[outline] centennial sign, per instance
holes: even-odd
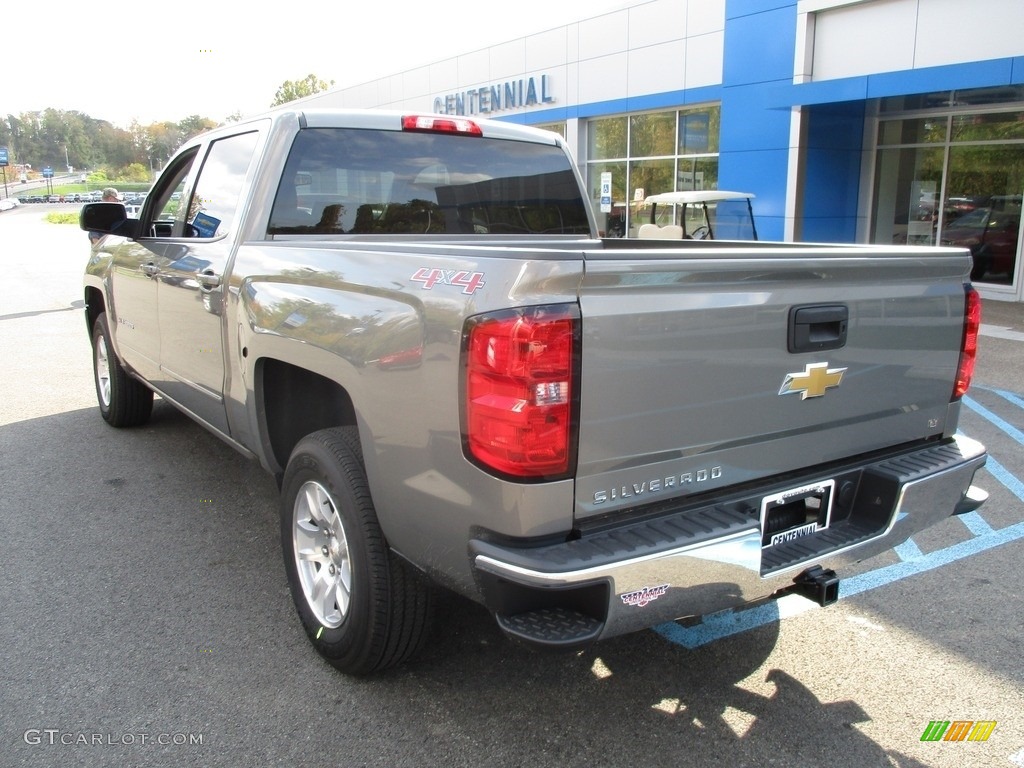
[[[551,81],[548,75],[539,75],[498,83],[436,97],[433,103],[433,111],[439,114],[462,115],[490,114],[514,109],[554,103],[555,99],[551,94]]]

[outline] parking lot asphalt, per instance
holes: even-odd
[[[1024,545],[1024,335],[1024,306],[985,301],[977,380],[962,409],[961,430],[985,443],[992,459],[976,480],[992,495],[976,516],[948,519],[902,548],[860,565],[841,585],[839,603],[823,610],[798,598],[707,619],[695,627],[675,623],[599,644],[582,653],[548,656],[507,642],[481,607],[444,593],[431,644],[417,661],[374,678],[355,680],[339,675],[312,652],[294,615],[281,563],[275,483],[262,471],[161,401],[145,428],[117,431],[97,415],[80,289],[87,237],[75,228],[44,224],[42,206],[0,214],[0,350],[5,392],[0,401],[0,746],[0,766],[291,766],[307,763],[343,766],[865,766],[1024,766],[1024,656],[1020,649]],[[943,722],[993,724],[985,740],[921,740]]]

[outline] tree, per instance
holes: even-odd
[[[310,73],[304,79],[295,81],[287,80],[279,87],[273,101],[270,106],[274,107],[327,90],[334,85],[334,81],[327,82]]]
[[[144,183],[150,181],[150,173],[146,166],[139,163],[132,163],[120,169],[117,174],[118,180],[123,182],[140,183]]]
[[[151,163],[155,161],[157,169],[161,169],[166,162],[174,153],[183,141],[178,124],[170,121],[150,124],[146,130],[149,137],[148,152]]]
[[[141,176],[139,168],[158,169],[188,138],[216,127],[216,121],[193,114],[177,122],[165,121],[144,126],[134,120],[128,130],[78,112],[49,108],[42,111],[8,115],[0,121],[0,146],[8,146],[10,162],[27,163],[38,169],[47,166],[60,169],[67,165],[87,171],[102,171],[108,178],[120,178],[126,174],[133,177]]]
[[[199,115],[191,115],[178,122],[178,126],[182,143],[190,138],[217,127],[217,123],[209,118],[200,117]]]

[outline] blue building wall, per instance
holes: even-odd
[[[795,0],[728,0],[726,9],[721,118],[719,188],[754,193],[757,225],[761,239],[780,240],[784,238],[791,116],[788,94],[792,90],[797,8]]]
[[[718,188],[754,193],[758,235],[765,240],[781,240],[786,237],[787,195],[790,183],[800,183],[792,227],[797,240],[823,242],[857,242],[860,204],[865,120],[869,100],[899,95],[1024,83],[1024,56],[842,78],[794,85],[793,74],[798,25],[797,0],[726,0],[722,80],[721,85],[565,106],[502,117],[513,122],[536,123],[660,109],[721,100],[721,122]],[[802,107],[805,121],[798,148],[791,151],[793,107]],[[800,152],[797,179],[790,179],[791,152]]]
[[[804,184],[802,206],[802,219],[798,222],[797,235],[799,240],[811,242],[856,242],[858,205],[859,201],[865,109],[865,102],[849,102],[807,108],[808,125],[804,156]]]

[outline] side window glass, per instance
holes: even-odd
[[[257,145],[258,133],[254,131],[233,136],[213,142],[200,171],[189,205],[179,207],[175,214],[176,219],[191,225],[185,228],[185,236],[211,238],[224,235],[232,229],[244,181]]]
[[[149,233],[150,237],[182,237],[182,228],[177,215],[182,205],[181,200],[191,168],[197,155],[197,149],[188,154],[177,159],[174,165],[169,167],[161,177],[157,186],[148,194],[147,204],[151,213],[147,215],[148,219]]]

